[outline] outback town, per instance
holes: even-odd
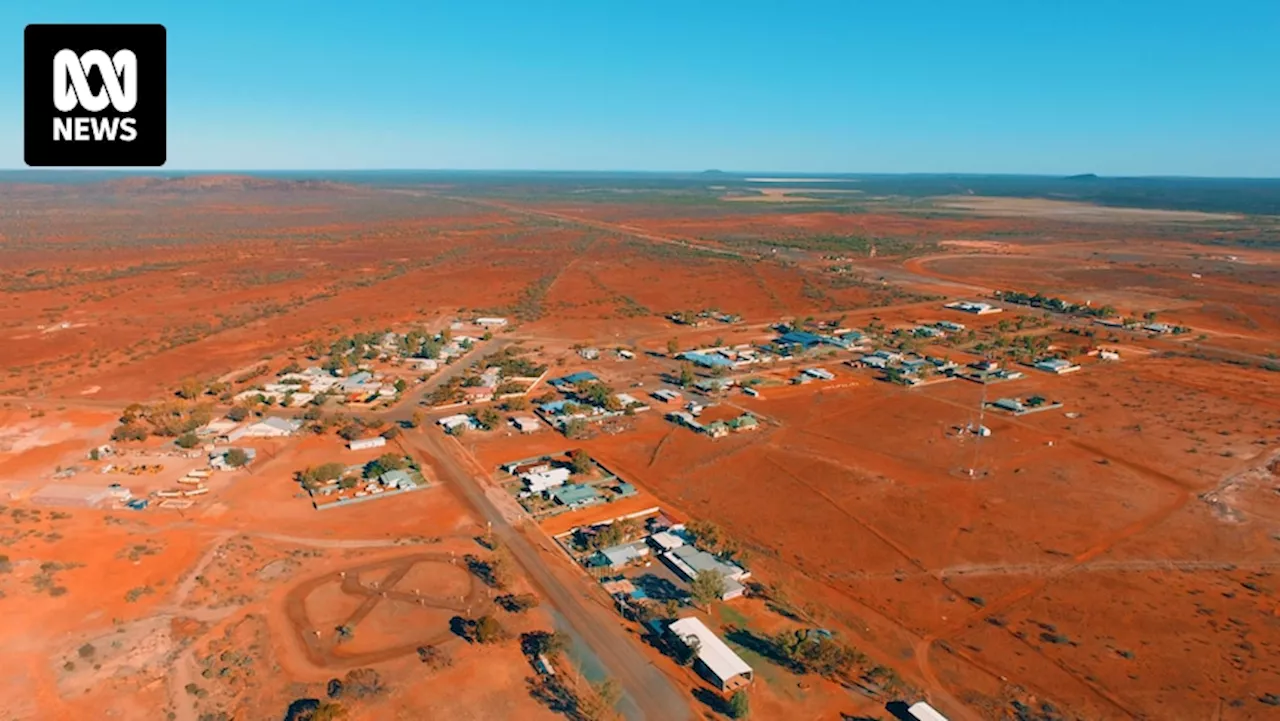
[[[196,175],[85,182],[65,191],[11,182],[0,215],[0,368],[0,619],[8,667],[5,718],[292,719],[798,719],[891,720],[1262,719],[1280,713],[1280,360],[1280,223],[1274,214],[1114,208],[1080,202],[941,195],[869,197],[865,191],[693,176],[651,187],[635,180],[346,181]]]

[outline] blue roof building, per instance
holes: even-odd
[[[785,345],[798,345],[805,349],[809,349],[825,342],[823,338],[816,334],[804,331],[791,331],[779,337],[777,343]]]
[[[570,508],[579,508],[602,501],[599,491],[593,487],[580,484],[566,484],[548,492],[548,495],[557,502]]]
[[[549,384],[558,388],[565,386],[575,385],[591,381],[596,381],[599,379],[593,373],[586,371],[581,371],[566,376],[550,380]]]
[[[733,363],[728,359],[722,356],[718,355],[705,354],[696,352],[685,352],[679,357],[704,367],[713,367],[717,366],[726,367],[732,367]]]

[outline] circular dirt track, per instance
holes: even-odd
[[[490,608],[491,602],[483,583],[468,574],[469,588],[463,596],[433,596],[430,589],[400,588],[401,583],[409,572],[425,565],[440,565],[442,571],[466,570],[461,558],[441,553],[415,553],[397,558],[382,560],[337,571],[305,581],[291,590],[286,597],[285,613],[309,661],[319,667],[346,667],[376,663],[412,653],[423,645],[437,645],[450,639],[453,631],[446,625],[434,629],[429,625],[407,624],[405,635],[413,634],[412,640],[369,651],[359,652],[343,648],[336,627],[320,628],[309,616],[306,603],[309,596],[325,584],[339,584],[341,593],[359,599],[359,605],[338,626],[345,626],[358,636],[360,623],[382,603],[401,604],[408,608],[445,610],[472,615]]]

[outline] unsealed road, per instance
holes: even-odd
[[[401,437],[404,446],[436,459],[447,480],[492,529],[544,596],[566,621],[571,635],[593,652],[611,678],[617,681],[625,695],[623,707],[630,710],[629,717],[654,721],[679,721],[692,718],[689,701],[658,668],[648,661],[611,612],[593,600],[584,587],[582,575],[570,572],[557,557],[542,554],[530,540],[510,523],[488,497],[479,483],[444,444],[441,437],[430,430]]]

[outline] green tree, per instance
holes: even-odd
[[[192,432],[187,432],[178,437],[175,442],[180,447],[189,449],[199,445],[200,441],[198,437]]]
[[[690,364],[681,364],[680,374],[678,380],[679,385],[686,388],[693,385],[696,381],[696,377]]]
[[[532,631],[523,635],[521,640],[523,648],[528,655],[535,656],[542,654],[553,656],[562,652],[568,645],[568,638],[563,634],[558,632]]]
[[[183,380],[176,394],[183,399],[194,400],[204,393],[205,387],[201,381],[193,377]]]
[[[500,415],[491,407],[485,407],[476,414],[476,421],[486,430],[492,430],[498,427],[502,420]]]
[[[508,634],[505,628],[496,619],[489,615],[485,615],[478,619],[475,624],[473,633],[476,641],[482,644],[490,644],[500,642],[508,638]]]
[[[226,464],[233,468],[239,468],[245,466],[250,460],[247,452],[239,448],[232,448],[226,453],[225,458]]]
[[[585,474],[591,471],[593,466],[593,461],[585,450],[581,449],[577,449],[569,453],[572,472],[575,474]]]
[[[146,428],[140,424],[134,423],[124,423],[112,431],[111,440],[119,442],[122,441],[141,441],[146,439],[149,434]]]
[[[249,416],[249,410],[242,406],[233,406],[228,412],[226,416],[229,420],[236,422],[240,422],[244,420]]]
[[[729,699],[727,708],[727,712],[730,717],[736,719],[744,719],[748,717],[750,712],[748,696],[744,690],[739,689]]]
[[[669,355],[675,356],[679,349],[679,344],[677,338],[671,338],[667,343],[666,347]]]
[[[587,436],[589,427],[586,421],[580,418],[572,418],[565,423],[564,430],[566,437],[573,439],[581,439]]]
[[[712,603],[722,598],[725,592],[725,578],[713,570],[701,570],[697,574],[690,583],[690,596],[694,602],[709,610]]]

